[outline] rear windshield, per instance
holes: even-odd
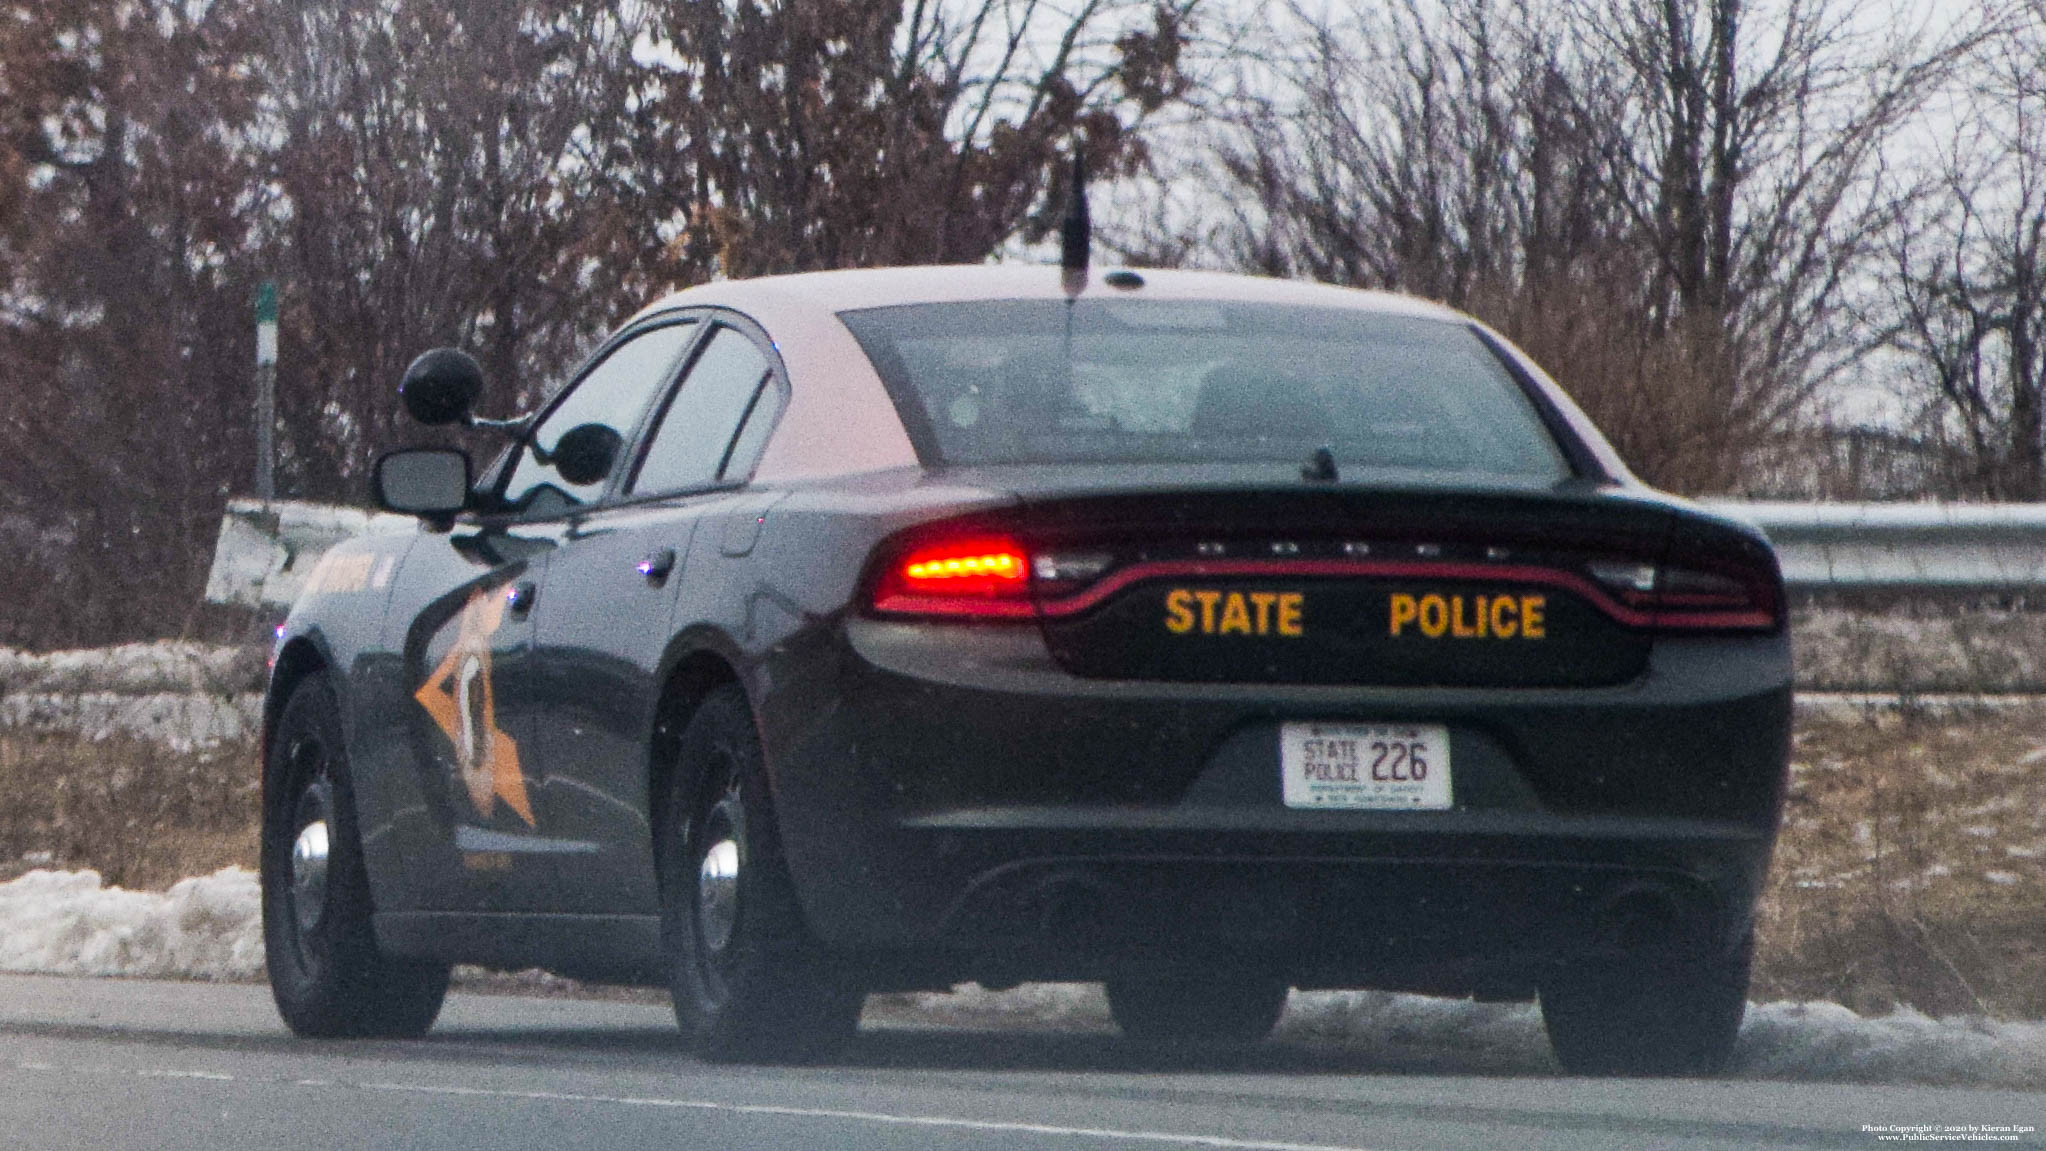
[[[981,464],[1032,463],[1304,462],[1320,447],[1330,447],[1340,468],[1418,469],[1546,479],[1567,478],[1568,466],[1525,393],[1474,329],[1460,323],[1353,311],[1225,302],[1087,300],[1079,301],[989,301],[901,306],[839,313],[886,383],[926,463]]]

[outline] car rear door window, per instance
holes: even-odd
[[[728,327],[718,327],[685,375],[660,419],[630,490],[636,494],[656,494],[705,488],[733,478],[738,464],[733,443],[742,423],[762,399],[771,375],[768,357],[745,334]],[[754,424],[748,421],[748,442],[754,440]],[[747,449],[757,454],[758,443]]]
[[[539,423],[521,450],[503,494],[508,507],[530,516],[556,515],[600,497],[610,474],[579,484],[561,473],[564,460],[557,454],[565,435],[578,429],[608,429],[615,437],[616,451],[621,452],[650,402],[671,377],[675,363],[695,335],[696,323],[684,321],[651,328],[616,346],[580,378]],[[601,442],[604,436],[583,431],[582,443]]]
[[[747,415],[720,471],[719,480],[725,483],[739,483],[748,480],[764,449],[768,438],[783,407],[784,396],[770,376],[762,385],[756,399]]]

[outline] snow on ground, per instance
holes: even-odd
[[[1905,1007],[1878,1018],[1865,1018],[1836,1003],[1776,1003],[1750,1006],[1736,1057],[1738,1071],[1769,1078],[1903,1081],[1993,1087],[2046,1087],[2046,1022],[2008,1022],[1971,1018],[1936,1020]]]
[[[93,741],[120,736],[160,743],[179,751],[253,738],[260,726],[263,654],[259,649],[168,641],[36,654],[0,648],[0,728],[77,734]]]
[[[35,654],[0,647],[0,690],[9,695],[19,693],[42,694],[91,692],[136,695],[171,693],[236,694],[260,687],[263,652],[254,649],[176,641],[163,641]]]
[[[252,739],[260,729],[262,696],[254,693],[229,696],[189,693],[156,693],[139,695],[95,692],[70,694],[11,694],[0,696],[0,727],[37,731],[62,731],[97,741],[116,735],[145,740],[181,751]]]
[[[257,876],[245,869],[229,867],[208,876],[184,879],[162,894],[103,887],[98,873],[36,870],[0,886],[0,972],[231,980],[256,978],[264,970]]]
[[[244,869],[228,868],[209,876],[185,879],[163,894],[104,888],[97,873],[37,870],[0,887],[0,972],[242,980],[259,978],[264,968],[257,877]],[[2036,1089],[2046,1085],[2046,1023],[1961,1018],[1936,1020],[1905,1008],[1880,1017],[1862,1017],[1835,1003],[1775,1003],[1751,1005],[1735,1060],[1733,1074],[1772,1079],[1913,1082]],[[1551,1067],[1538,1010],[1530,1004],[1491,1004],[1380,992],[1294,992],[1279,1030],[1280,1039],[1307,1045],[1400,1053],[1442,1070],[1478,1063],[1499,1070],[1537,1071]],[[892,1019],[1001,1030],[1109,1032],[1113,1027],[1100,988],[1084,984],[1030,984],[996,993],[968,984],[952,992],[892,997],[907,1010],[887,1012]]]
[[[1936,1020],[1905,1008],[1880,1017],[1863,1017],[1837,1004],[1777,1002],[1751,1005],[1731,1070],[1734,1075],[1771,1079],[1906,1082],[2037,1089],[2046,1086],[2046,1023],[1961,1018]],[[1295,992],[1277,1032],[1280,1040],[1361,1051],[1397,1050],[1406,1062],[1445,1071],[1474,1064],[1505,1073],[1552,1067],[1538,1009],[1533,1004],[1497,1004],[1383,992]],[[989,992],[969,983],[949,994],[929,993],[905,997],[919,1014],[948,1025],[1005,1029],[1109,1031],[1113,1025],[1099,987],[1085,984],[1027,984],[1009,991]]]

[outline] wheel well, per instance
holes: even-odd
[[[689,654],[671,671],[663,688],[656,714],[650,757],[648,811],[655,836],[665,824],[664,804],[670,776],[678,761],[680,735],[702,702],[710,693],[727,684],[739,682],[737,674],[728,662],[714,652],[702,650]]]
[[[285,705],[300,682],[309,676],[325,670],[327,663],[311,640],[300,637],[291,640],[277,656],[263,710],[262,749],[267,762],[271,735]]]

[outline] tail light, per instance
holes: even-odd
[[[1627,560],[1595,560],[1586,566],[1600,587],[1630,612],[1648,617],[1642,621],[1660,630],[1690,632],[1772,631],[1781,626],[1783,605],[1775,572],[1750,561],[1687,559],[1684,563],[1659,565]]]
[[[1026,618],[1032,615],[1029,555],[1019,542],[1004,535],[927,539],[891,551],[882,561],[874,580],[871,607],[880,614],[982,618]]]

